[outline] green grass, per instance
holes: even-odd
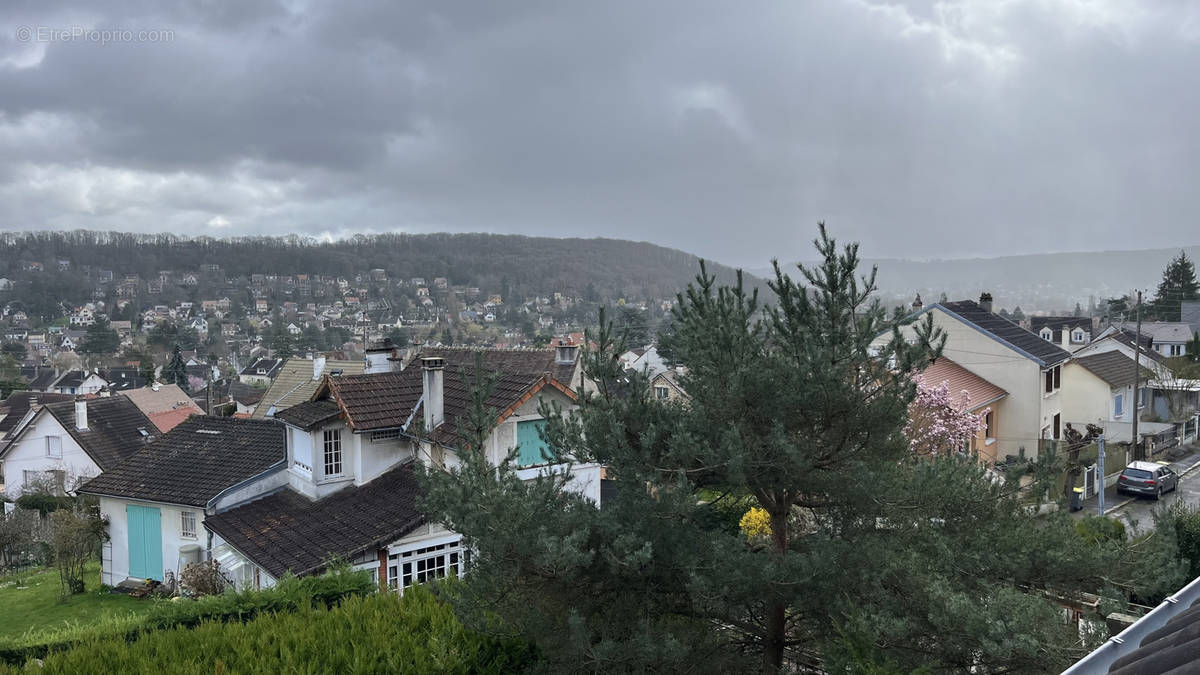
[[[57,570],[44,568],[8,576],[0,576],[0,642],[11,640],[31,631],[43,632],[80,624],[92,623],[116,615],[142,614],[150,610],[155,603],[122,595],[112,595],[100,589],[100,563],[97,561],[87,564],[85,580],[87,592],[63,600],[60,595],[60,582]]]

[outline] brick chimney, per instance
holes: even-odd
[[[985,291],[981,295],[979,301],[979,305],[985,312],[993,312],[993,298],[990,292]]]
[[[427,433],[435,429],[444,421],[444,360],[439,357],[424,357],[420,359],[423,372],[423,390],[424,424]]]
[[[917,293],[911,305],[913,312],[916,312],[922,310],[924,306],[923,301],[919,293]]]

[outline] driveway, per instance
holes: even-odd
[[[1200,504],[1200,453],[1194,452],[1169,464],[1181,477],[1177,489],[1165,495],[1158,502],[1152,498],[1127,495],[1116,496],[1114,487],[1106,491],[1106,515],[1123,520],[1130,533],[1142,533],[1154,528],[1153,513],[1160,508],[1165,508],[1180,501],[1194,506]],[[1080,516],[1097,514],[1096,499],[1091,499],[1086,502],[1083,510],[1072,515]]]

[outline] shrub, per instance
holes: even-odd
[[[0,641],[0,661],[18,664],[95,639],[114,639],[123,643],[136,641],[148,631],[195,626],[205,622],[243,622],[262,614],[293,611],[332,605],[347,597],[371,595],[377,587],[366,574],[352,571],[347,565],[332,569],[324,575],[300,578],[286,577],[271,589],[221,593],[192,600],[172,601],[157,601],[152,610],[140,616],[130,615],[110,618],[99,623],[73,626],[69,629],[27,634],[15,639]]]
[[[348,598],[339,605],[327,608],[302,606],[293,611],[266,613],[245,624],[227,625],[208,619],[193,629],[176,628],[148,633],[132,644],[112,639],[93,640],[63,652],[48,655],[43,662],[29,661],[23,671],[49,674],[87,672],[153,673],[232,672],[370,672],[503,673],[524,671],[535,662],[535,653],[526,642],[489,638],[467,629],[455,618],[452,609],[423,588],[413,588],[402,597],[390,593]],[[0,673],[23,672],[17,668],[0,667]]]
[[[1076,521],[1075,528],[1079,535],[1090,543],[1098,544],[1110,541],[1123,542],[1126,537],[1126,529],[1124,524],[1119,520],[1102,516],[1087,516]]]
[[[179,585],[186,595],[197,597],[208,595],[214,595],[223,592],[227,584],[220,572],[219,562],[215,560],[189,563],[180,574]]]
[[[1200,575],[1200,509],[1187,506],[1178,501],[1170,510],[1168,514],[1168,521],[1173,527],[1175,533],[1179,558],[1187,562],[1190,566],[1190,573],[1193,578]]]

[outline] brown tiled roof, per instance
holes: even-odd
[[[159,384],[157,390],[153,387],[145,387],[121,391],[118,395],[126,397],[130,400],[141,410],[148,415],[186,408],[195,413],[203,413],[202,409],[176,384]]]
[[[154,424],[130,401],[122,397],[87,399],[88,430],[75,429],[75,405],[73,401],[54,403],[46,406],[46,411],[55,417],[102,471],[107,471],[145,447],[157,434]]]
[[[423,419],[422,386],[423,373],[419,365],[412,365],[404,371],[326,378],[328,394],[337,402],[343,418],[354,431],[366,431],[390,428],[406,428],[412,420]],[[475,385],[475,367],[447,364],[443,371],[443,423],[426,435],[435,442],[451,445],[458,443],[458,421],[471,407],[471,390]],[[501,420],[545,386],[552,386],[573,399],[574,393],[566,385],[541,372],[520,372],[498,371],[498,378],[486,403],[487,407],[493,409]],[[485,363],[485,372],[492,372],[491,363]]]
[[[193,416],[156,441],[80,488],[79,492],[201,507],[223,490],[262,473],[285,460],[286,454],[284,424],[271,420],[251,420],[226,417]]]
[[[252,414],[253,419],[264,419],[269,412],[273,414],[292,406],[309,400],[321,383],[320,379],[313,380],[313,359],[291,358],[285,362],[262,397],[259,405]],[[364,370],[364,363],[360,360],[327,360],[323,373],[327,374],[340,370],[344,375],[361,374]]]
[[[973,410],[1008,395],[1004,389],[969,371],[945,356],[940,356],[921,373],[921,377],[927,385],[939,385],[946,382],[952,401],[956,403],[961,400],[960,395],[965,391],[968,397],[968,410]]]
[[[426,520],[417,507],[420,490],[411,463],[394,468],[362,486],[345,488],[320,500],[312,501],[290,490],[284,490],[236,508],[206,518],[204,525],[277,578],[288,572],[300,575],[320,570],[332,557],[349,558],[363,551],[384,546],[406,535]]]
[[[342,411],[348,425],[358,431],[387,428],[405,427],[422,394],[422,373],[419,367],[411,367],[403,371],[333,377],[326,378],[330,392]]]
[[[274,418],[278,420],[305,430],[310,430],[338,417],[340,411],[337,403],[331,399],[323,399],[315,401],[305,402],[286,409],[276,414]]]
[[[421,357],[439,357],[443,359],[448,370],[452,367],[474,367],[477,355],[482,355],[485,369],[510,374],[548,374],[562,384],[573,387],[578,384],[572,380],[576,369],[576,363],[562,364],[557,363],[556,349],[481,349],[461,347],[433,347],[422,349]]]
[[[158,432],[165,433],[177,426],[194,414],[203,414],[192,408],[183,407],[173,410],[169,410],[157,413],[153,413],[148,416],[155,426]]]

